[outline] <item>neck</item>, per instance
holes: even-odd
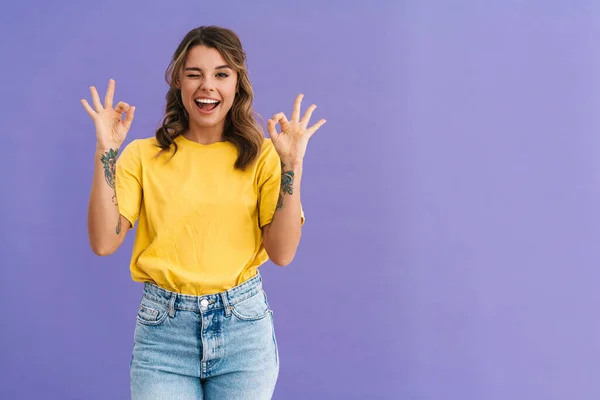
[[[186,138],[195,142],[206,145],[218,142],[222,142],[224,139],[224,128],[223,124],[211,127],[201,127],[194,125],[190,124],[189,129],[182,135]]]

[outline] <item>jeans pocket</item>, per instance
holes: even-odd
[[[271,313],[271,310],[266,300],[265,294],[262,290],[246,299],[231,305],[232,314],[240,320],[251,321],[261,320]]]
[[[165,320],[168,315],[168,306],[151,300],[146,297],[142,297],[138,311],[137,316],[137,321],[142,324],[155,326],[161,324]]]

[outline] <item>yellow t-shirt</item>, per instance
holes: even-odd
[[[180,136],[174,139],[178,146],[178,152],[167,162],[173,151],[167,152],[156,158],[159,149],[155,138],[135,139],[122,150],[116,165],[116,189],[119,212],[134,225],[138,221],[130,265],[132,280],[140,282],[149,281],[169,290],[185,294],[202,295],[224,291],[255,276],[259,266],[269,259],[263,245],[263,233],[261,228],[272,221],[280,191],[281,175],[280,159],[270,139],[265,138],[258,161],[244,171],[234,169],[237,152],[235,146],[227,142],[203,145]]]

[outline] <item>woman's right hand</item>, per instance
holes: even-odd
[[[113,101],[115,85],[115,81],[110,79],[103,106],[100,100],[98,93],[95,87],[91,85],[90,89],[95,110],[91,107],[84,98],[81,102],[95,124],[97,141],[97,147],[102,149],[119,148],[124,141],[129,130],[134,117],[135,108],[124,102],[119,102],[113,109]],[[123,121],[123,115],[125,115],[125,119]]]

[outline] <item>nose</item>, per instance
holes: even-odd
[[[207,92],[214,91],[214,81],[212,77],[204,75],[201,81],[200,89]]]

